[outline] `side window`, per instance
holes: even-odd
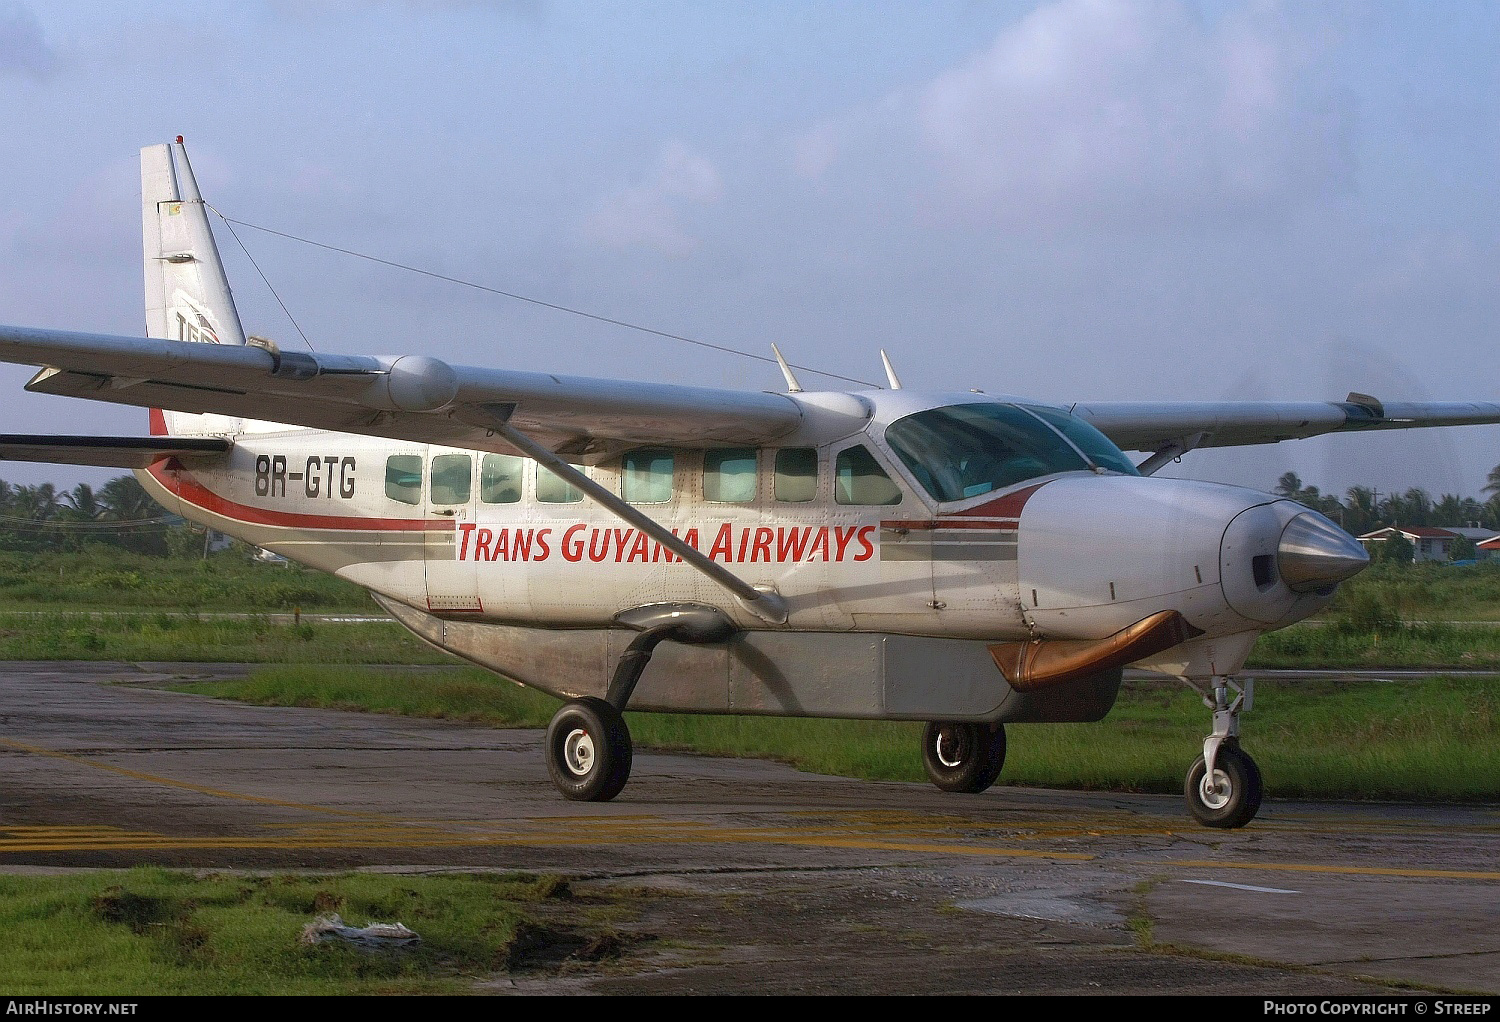
[[[808,502],[815,499],[817,486],[818,456],[815,448],[786,448],[776,451],[774,481],[774,497],[778,502]]]
[[[419,505],[421,501],[423,470],[423,458],[417,455],[395,455],[388,458],[386,468],[385,492],[388,498],[410,505]]]
[[[497,504],[514,503],[520,501],[522,493],[522,470],[525,460],[516,456],[486,454],[481,461],[480,488],[480,501],[487,504]]]
[[[839,452],[835,467],[835,499],[838,504],[853,505],[891,505],[901,503],[901,491],[864,446],[855,446]]]
[[[756,496],[757,466],[757,453],[755,449],[708,450],[704,452],[703,485],[704,499],[709,502],[742,503],[754,501]]]
[[[673,487],[673,455],[671,451],[658,449],[644,449],[630,452],[624,455],[622,461],[622,497],[626,502],[639,504],[664,503],[671,500]]]
[[[471,490],[472,460],[468,454],[448,454],[433,457],[430,484],[430,499],[433,504],[448,505],[468,503]]]
[[[538,502],[555,504],[576,502],[582,499],[582,492],[568,482],[559,477],[545,467],[537,465],[536,498]]]

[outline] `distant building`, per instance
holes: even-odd
[[[1381,529],[1356,537],[1373,554],[1375,550],[1374,544],[1385,542],[1400,534],[1413,545],[1415,562],[1439,561],[1444,562],[1449,559],[1451,547],[1463,535],[1459,530],[1427,526],[1395,526]]]
[[[1490,538],[1476,543],[1476,559],[1483,561],[1500,559],[1500,535],[1495,535]]]

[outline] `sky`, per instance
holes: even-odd
[[[875,382],[886,349],[907,388],[1022,394],[1045,400],[1339,400],[1352,390],[1391,400],[1500,400],[1500,4],[1195,2],[1191,0],[614,2],[326,0],[198,3],[0,1],[0,323],[131,334],[143,331],[138,149],[183,134],[207,200],[229,217],[583,310],[764,355],[775,341],[793,362]],[[463,364],[763,390],[783,386],[774,367],[384,268],[240,227],[239,235],[316,350],[377,354],[420,352]],[[1286,470],[1335,494],[1352,485],[1477,495],[1500,458],[1500,426],[1321,439],[1185,457],[1172,473],[1270,488]],[[24,394],[27,368],[0,366],[0,432],[145,433],[144,411]],[[294,348],[303,342],[236,241],[214,224],[246,329]],[[1,464],[0,477],[17,482],[101,482],[114,471]]]

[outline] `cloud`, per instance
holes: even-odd
[[[967,215],[979,209],[1007,220],[1180,218],[1257,208],[1285,208],[1311,196],[1350,189],[1352,106],[1317,90],[1314,52],[1272,7],[1262,6],[1207,22],[1184,0],[1064,0],[1039,8],[999,34],[988,47],[918,88],[886,98],[879,107],[814,127],[794,145],[794,168],[804,177],[821,178],[873,148],[909,148],[920,184],[938,206]]]
[[[718,171],[711,162],[679,142],[667,143],[652,170],[637,183],[623,187],[601,199],[583,220],[584,234],[595,242],[614,249],[646,248],[672,257],[686,257],[698,247],[698,240],[690,234],[683,221],[683,213],[689,207],[715,204],[723,198],[723,187]]]
[[[46,41],[40,25],[29,8],[18,2],[0,2],[0,75],[16,75],[40,80],[49,76],[57,64],[56,54]]]

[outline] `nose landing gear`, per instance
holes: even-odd
[[[1239,745],[1239,714],[1253,705],[1253,680],[1247,679],[1242,686],[1223,676],[1211,678],[1212,692],[1206,694],[1188,679],[1182,679],[1197,691],[1214,714],[1214,731],[1204,742],[1204,753],[1192,764],[1185,781],[1184,792],[1189,813],[1204,826],[1228,829],[1243,827],[1256,817],[1262,801],[1263,789],[1261,773],[1255,762]]]

